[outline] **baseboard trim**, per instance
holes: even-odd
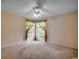
[[[74,50],[79,50],[75,48],[74,48],[61,45],[53,43],[49,43],[48,41],[49,44],[62,47],[65,48],[73,49]]]

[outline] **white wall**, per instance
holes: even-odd
[[[23,22],[25,22],[24,18],[16,15],[12,13],[4,11],[1,11],[1,46],[3,47],[16,43],[20,42],[24,40],[25,30],[25,23]]]
[[[77,48],[77,40],[78,42],[77,35],[77,24],[78,24],[77,20],[78,22],[77,17],[78,16],[76,11],[74,12],[72,12],[64,14],[61,15],[48,18],[48,42],[55,44],[69,47],[73,48]]]

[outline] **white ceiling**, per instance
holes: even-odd
[[[46,9],[42,11],[42,17],[54,16],[57,15],[69,12],[77,10],[77,0],[41,0],[41,1],[43,8],[44,8]],[[18,15],[32,18],[32,14],[33,16],[32,11],[32,7],[38,6],[37,5],[37,0],[1,0],[1,9],[4,10],[16,13]]]

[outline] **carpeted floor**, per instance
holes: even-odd
[[[4,48],[2,48],[1,55],[2,58],[0,59],[72,59],[72,55],[70,49],[63,48],[50,45],[50,44],[43,42],[36,41],[33,41],[29,42],[25,42],[23,43],[22,41],[22,44],[18,44],[10,47]]]

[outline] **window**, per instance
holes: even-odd
[[[46,36],[47,38],[47,34],[45,33],[47,33],[46,24],[46,20],[42,20],[44,21],[34,21],[36,22],[32,21],[26,21],[26,40],[34,40],[36,34],[36,39],[40,41],[47,41]],[[36,27],[35,28],[35,26],[36,26]]]

